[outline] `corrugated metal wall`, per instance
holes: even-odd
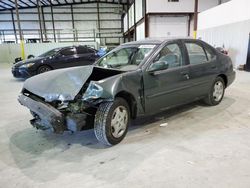
[[[237,66],[241,64],[245,64],[246,62],[247,55],[248,41],[250,30],[250,20],[246,21],[240,22],[239,23],[235,23],[217,27],[207,29],[198,31],[198,37],[214,46],[218,47],[219,46],[223,46],[229,51],[229,55],[232,59],[233,62],[235,66]]]

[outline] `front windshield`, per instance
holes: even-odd
[[[39,57],[49,57],[56,54],[59,50],[60,49],[55,49],[48,51],[38,56]]]
[[[127,71],[132,70],[136,70],[141,62],[148,56],[155,46],[156,45],[142,45],[140,46],[126,47],[115,50],[111,52],[105,56],[101,59],[99,61],[97,65],[101,67],[108,68],[113,68]]]

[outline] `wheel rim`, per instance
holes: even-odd
[[[213,97],[216,102],[220,101],[222,99],[224,90],[224,86],[222,82],[221,81],[217,81],[214,86],[214,88]]]
[[[122,136],[126,130],[128,121],[128,113],[125,107],[123,106],[118,106],[114,111],[112,115],[111,123],[112,133],[113,137],[118,138]]]
[[[50,69],[49,67],[41,67],[39,70],[40,73],[43,73],[51,70]]]

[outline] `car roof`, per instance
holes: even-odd
[[[142,40],[129,42],[122,44],[122,46],[131,45],[135,45],[150,44],[160,44],[163,42],[159,40],[149,39],[144,39],[146,40]]]
[[[57,50],[57,51],[66,49],[74,47],[79,48],[77,47],[82,47],[86,48],[95,49],[93,47],[85,45],[72,45],[70,46],[66,46],[54,48],[53,50]]]
[[[121,45],[122,46],[137,45],[150,44],[155,45],[159,45],[166,42],[173,40],[195,40],[193,41],[197,40],[192,38],[187,37],[185,38],[181,37],[183,38],[175,37],[169,37],[167,38],[147,38],[143,40],[128,42]]]

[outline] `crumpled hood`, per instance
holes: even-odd
[[[60,69],[47,72],[30,78],[26,80],[24,84],[24,88],[30,92],[45,99],[45,101],[46,101],[50,102],[55,100],[66,101],[74,100],[75,97],[79,92],[84,84],[87,80],[91,74],[93,70],[93,66],[84,66],[80,67],[76,67],[64,69]]]

